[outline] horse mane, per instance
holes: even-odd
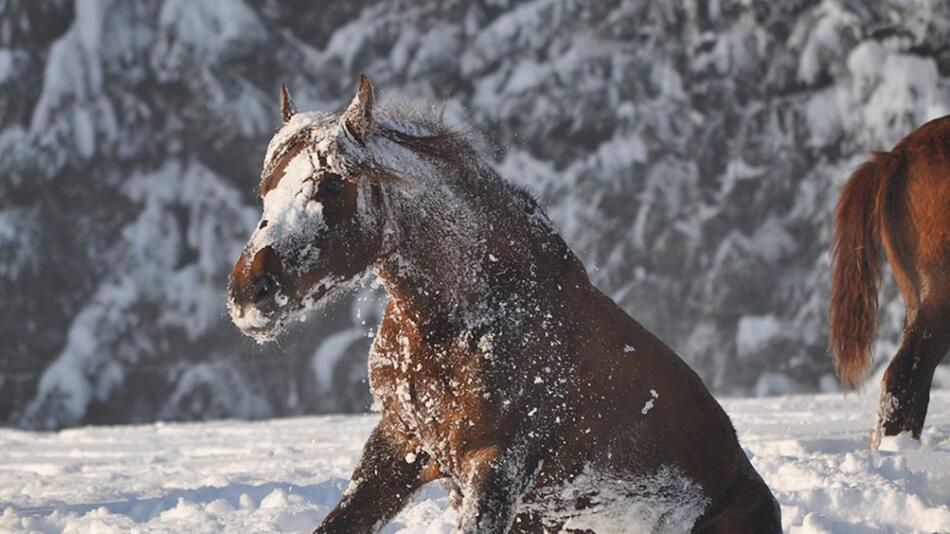
[[[470,130],[449,126],[444,119],[444,105],[421,105],[417,103],[395,102],[382,107],[376,112],[375,135],[386,139],[426,159],[458,168],[469,168],[478,158],[479,151],[475,148]],[[293,156],[308,145],[311,131],[318,125],[308,125],[287,134],[283,133],[283,128],[278,129],[268,149],[259,187],[261,198],[280,181],[282,169]],[[399,182],[403,179],[387,169],[363,165],[360,170],[377,179]],[[340,115],[330,115],[317,112],[307,112],[319,122],[336,122]]]
[[[464,168],[470,166],[487,152],[480,139],[470,128],[448,125],[444,117],[445,103],[423,105],[401,101],[388,105],[380,111],[380,123],[377,127],[379,135],[415,153],[457,168]],[[536,193],[530,189],[499,177],[499,181],[521,204],[523,210],[529,214],[540,208],[541,203]]]
[[[444,104],[424,106],[406,102],[398,102],[387,105],[378,112],[377,134],[419,155],[454,166],[469,165],[479,152],[473,146],[471,130],[448,125],[444,117]]]

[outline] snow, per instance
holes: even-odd
[[[364,440],[377,420],[376,415],[306,417],[253,422],[230,421],[78,428],[52,433],[0,429],[0,531],[75,532],[146,530],[152,532],[209,532],[230,529],[257,532],[309,532],[343,495]],[[898,532],[915,533],[950,531],[950,403],[950,390],[935,390],[922,443],[903,436],[886,438],[877,452],[866,449],[878,393],[873,388],[859,395],[831,394],[724,400],[746,452],[783,506],[783,527],[789,534]],[[452,532],[456,517],[440,484],[429,484],[383,532],[414,533]],[[416,461],[412,452],[404,460]]]
[[[691,481],[678,470],[664,467],[653,476],[635,480],[620,480],[596,471],[586,470],[571,483],[555,489],[545,495],[556,517],[560,511],[563,515],[560,519],[565,522],[564,528],[573,531],[591,531],[599,533],[638,532],[656,532],[655,525],[662,521],[664,528],[659,532],[688,532],[707,504],[707,500],[698,485]],[[594,507],[580,512],[566,512],[575,499],[589,497]],[[631,487],[643,488],[643,495],[632,503],[627,497]]]
[[[650,397],[644,404],[641,410],[641,415],[647,415],[651,411],[654,406],[655,402],[659,398],[659,394],[654,389],[650,389]]]
[[[157,297],[163,301],[160,314],[147,320],[184,333],[189,340],[194,340],[222,315],[222,298],[217,289],[204,281],[216,279],[216,273],[235,256],[233,236],[252,224],[254,211],[241,205],[238,194],[211,171],[201,166],[170,164],[151,172],[133,174],[124,182],[123,194],[143,205],[134,221],[125,227],[122,237],[124,248],[121,260],[136,267],[104,283],[89,297],[68,330],[66,347],[43,372],[35,397],[26,408],[27,415],[44,427],[77,422],[91,402],[106,400],[125,380],[124,364],[139,361],[138,346],[123,341],[131,332],[140,333],[142,325],[132,311],[143,297]],[[177,249],[183,245],[208,253],[202,260],[179,267]],[[188,228],[182,228],[168,210],[187,203]],[[240,401],[235,406],[255,408],[245,416],[263,415],[257,404]],[[222,385],[222,391],[246,383],[241,376],[237,381]],[[180,378],[193,383],[205,383],[186,372]],[[184,398],[186,386],[182,382],[172,391]]]
[[[13,77],[15,70],[15,61],[14,54],[8,49],[0,49],[0,83],[4,82]]]
[[[289,248],[303,236],[314,234],[325,227],[322,212],[322,203],[311,201],[314,188],[313,177],[318,169],[311,160],[313,154],[309,151],[302,151],[290,161],[278,185],[267,193],[263,200],[263,210],[262,221],[268,221],[267,225],[255,232],[251,242],[257,250],[268,245],[273,245],[280,251],[285,248]]]
[[[254,12],[245,2],[238,0],[221,0],[209,3],[197,3],[184,0],[173,0],[164,3],[159,16],[159,24],[168,31],[173,31],[176,38],[174,43],[167,52],[169,55],[193,53],[196,47],[206,54],[234,54],[234,47],[258,44],[264,41],[267,37],[265,28]]]
[[[35,268],[37,261],[38,246],[36,246],[37,234],[41,224],[36,210],[11,209],[0,213],[0,254],[7,260],[0,264],[0,280],[14,280],[22,273]]]
[[[332,385],[333,372],[338,362],[346,353],[346,349],[359,339],[366,335],[361,328],[352,328],[328,336],[321,344],[315,353],[311,362],[311,367],[316,383],[326,390],[330,390]]]
[[[843,47],[842,40],[842,30],[848,26],[855,24],[855,17],[842,8],[838,2],[824,1],[817,7],[814,15],[817,20],[814,25],[803,25],[797,29],[796,34],[792,37],[793,41],[804,40],[798,67],[798,79],[809,84],[814,83],[819,74],[826,69],[833,58],[838,55]]]
[[[766,315],[762,316],[746,316],[739,319],[736,337],[736,344],[739,356],[746,357],[752,355],[768,345],[769,341],[781,334],[782,330],[782,323],[773,315]]]

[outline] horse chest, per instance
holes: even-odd
[[[410,342],[378,343],[370,362],[370,381],[374,395],[384,411],[398,421],[405,433],[417,437],[421,446],[438,459],[439,463],[447,468],[454,464],[457,451],[466,443],[478,440],[480,435],[487,431],[482,415],[487,412],[488,393],[479,369],[461,354],[451,354],[434,347],[415,347]]]

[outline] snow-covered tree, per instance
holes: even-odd
[[[841,0],[731,0],[678,2],[549,0],[336,2],[314,7],[310,2],[246,1],[0,0],[0,368],[0,418],[14,424],[50,427],[77,423],[219,416],[254,416],[366,408],[365,336],[378,314],[379,292],[370,287],[304,325],[278,346],[257,348],[228,324],[223,306],[227,271],[257,218],[256,181],[268,138],[279,122],[275,93],[285,81],[302,109],[336,110],[349,98],[360,71],[369,74],[382,95],[447,102],[447,116],[470,125],[505,176],[534,190],[600,287],[676,349],[718,392],[763,392],[828,386],[831,368],[824,355],[830,220],[839,187],[869,149],[886,149],[923,121],[947,113],[950,73],[950,4],[936,0],[886,0],[871,4]],[[893,288],[885,288],[880,355],[891,352],[903,311]]]

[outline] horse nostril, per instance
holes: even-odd
[[[252,295],[252,299],[253,303],[258,304],[267,299],[273,297],[278,286],[277,282],[273,275],[266,272],[255,277],[252,283],[253,292]]]

